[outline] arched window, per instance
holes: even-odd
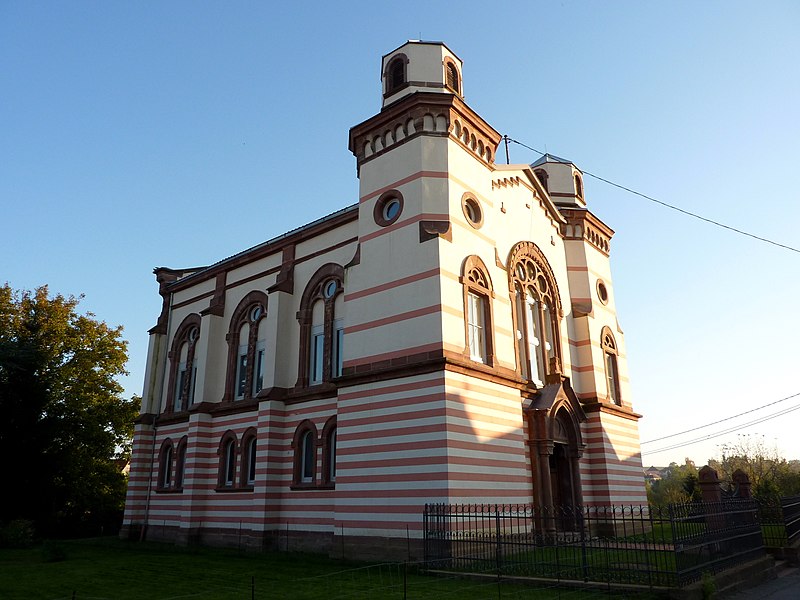
[[[220,457],[219,472],[219,480],[218,484],[220,488],[233,488],[235,483],[237,450],[238,452],[236,435],[229,431],[223,437],[220,443],[218,453]]]
[[[459,80],[459,76],[457,68],[453,62],[448,61],[445,66],[446,72],[446,84],[448,88],[449,88],[457,94],[460,94]]]
[[[256,468],[257,442],[256,431],[250,428],[243,436],[242,449],[243,447],[242,473],[241,475],[242,487],[253,487],[256,479]]]
[[[618,405],[621,405],[621,400],[617,360],[618,354],[617,346],[613,335],[608,327],[604,327],[601,334],[607,390],[609,400]]]
[[[305,421],[298,426],[292,443],[294,454],[294,468],[293,485],[304,487],[314,486],[316,477],[316,466],[317,430],[311,421]]]
[[[266,356],[267,296],[262,291],[252,291],[238,305],[232,317],[227,338],[228,344],[228,356],[225,401],[247,400],[256,397],[263,387]]]
[[[168,438],[162,444],[159,457],[158,489],[166,490],[172,487],[173,447],[172,441]]]
[[[336,416],[329,418],[323,429],[322,436],[323,463],[322,465],[322,483],[326,485],[334,485],[336,477]]]
[[[169,384],[165,412],[177,412],[186,410],[194,401],[194,394],[196,381],[195,350],[200,334],[200,314],[191,314],[185,318],[177,330],[168,357],[170,361]]]
[[[311,279],[301,299],[300,308],[297,314],[300,325],[300,354],[297,387],[322,384],[342,375],[344,343],[344,271],[340,265],[329,263],[319,269]]]
[[[174,481],[174,487],[177,489],[183,489],[187,448],[188,439],[185,435],[178,444],[177,449],[176,467]]]
[[[560,303],[554,277],[548,263],[536,245],[530,242],[524,242],[519,244],[512,250],[508,269],[512,294],[512,301],[519,368],[523,376],[539,386],[543,386],[549,375],[561,374],[561,353],[559,335]]]
[[[464,296],[465,331],[467,344],[465,352],[472,360],[493,366],[493,338],[491,300],[493,296],[492,285],[485,265],[479,257],[473,255],[465,259],[460,280],[463,286]]]
[[[583,192],[582,181],[579,175],[575,174],[574,178],[575,186],[575,192],[577,197],[579,198],[583,198]]]
[[[547,172],[543,169],[538,169],[534,171],[536,176],[546,191],[549,192],[548,176]]]
[[[397,90],[406,83],[406,66],[407,60],[404,54],[394,58],[389,64],[386,75],[387,83],[387,94],[391,93]]]

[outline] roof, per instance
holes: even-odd
[[[334,220],[348,213],[357,213],[358,209],[358,204],[354,204],[336,211],[309,223],[291,230],[287,232],[216,262],[208,266],[199,268],[190,274],[174,282],[183,284],[188,280],[198,278],[219,267],[247,255],[256,253],[260,250],[273,251],[277,250],[281,242],[288,239],[299,235],[308,230]]]
[[[532,168],[548,163],[567,164],[574,165],[571,160],[561,158],[551,154],[545,153],[542,157],[530,165]]]
[[[410,39],[405,42],[393,50],[387,53],[382,56],[382,62],[388,56],[392,54],[404,46],[409,44],[430,45],[434,45],[441,46],[445,48],[456,58],[463,63],[463,60],[454,52],[443,42],[439,41],[415,40]]]

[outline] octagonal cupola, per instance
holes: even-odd
[[[463,93],[461,71],[462,73],[462,61],[442,42],[428,42],[411,40],[384,56],[382,62],[382,80],[383,100],[382,107],[385,107],[406,96],[420,91],[455,94],[461,97]]]
[[[571,161],[549,154],[544,154],[540,159],[530,165],[534,173],[545,188],[552,200],[557,206],[586,208],[586,204],[583,186],[583,174]]]

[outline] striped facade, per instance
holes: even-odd
[[[389,557],[417,551],[422,533],[422,513],[425,503],[534,503],[543,508],[572,504],[645,503],[637,423],[630,399],[623,334],[616,321],[608,248],[613,232],[586,208],[580,171],[570,162],[547,156],[532,165],[500,165],[494,159],[501,136],[462,101],[461,61],[442,43],[409,42],[384,57],[383,110],[351,130],[350,146],[357,160],[360,188],[357,204],[200,270],[155,269],[164,306],[151,334],[142,407],[136,428],[123,535],[188,542],[328,551]]]

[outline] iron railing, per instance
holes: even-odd
[[[787,545],[792,546],[800,539],[800,495],[797,496],[782,498],[782,507],[784,518],[784,524],[787,536]]]
[[[765,500],[758,500],[759,515],[765,544],[768,548],[775,549],[789,547],[796,543],[800,538],[800,496],[794,496]]]
[[[704,572],[715,572],[762,555],[764,551],[756,504],[752,501],[735,500],[718,503],[692,503],[655,507],[646,505],[558,507],[547,511],[534,509],[531,505],[459,505],[427,504],[424,515],[426,562],[433,568],[452,571],[490,573],[507,577],[533,577],[561,580],[645,585],[651,587],[675,587],[699,580]]]

